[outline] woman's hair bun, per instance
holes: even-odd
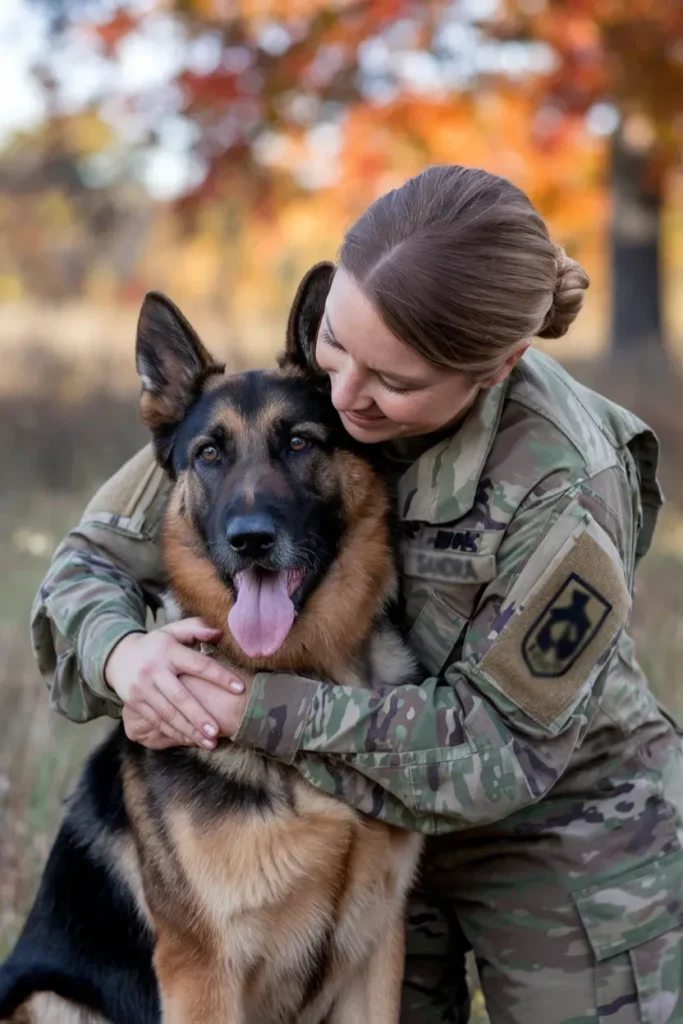
[[[580,264],[566,255],[563,249],[558,246],[557,259],[557,274],[552,303],[538,336],[542,338],[555,339],[565,335],[581,309],[584,301],[584,294],[590,283],[589,276]]]

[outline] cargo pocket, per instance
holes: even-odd
[[[677,851],[639,868],[616,877],[608,883],[590,887],[574,894],[574,900],[596,960],[596,986],[597,1020],[606,1024],[681,1024],[683,1020],[683,851]]]
[[[424,667],[435,677],[439,674],[468,623],[468,619],[457,612],[433,591],[425,602],[406,639],[410,648]]]

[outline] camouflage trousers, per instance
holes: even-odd
[[[470,1017],[465,979],[465,953],[472,946],[490,1020],[495,1024],[683,1024],[683,752],[679,742],[672,747],[670,740],[641,748],[637,759],[611,760],[609,774],[579,772],[563,783],[561,792],[497,826],[428,839],[419,882],[409,909],[407,949],[401,1024],[464,1024]]]

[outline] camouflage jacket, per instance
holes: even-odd
[[[663,720],[633,657],[627,626],[636,565],[649,546],[662,498],[656,478],[658,447],[654,434],[632,414],[578,384],[552,359],[531,349],[506,383],[484,391],[459,429],[422,454],[399,478],[399,512],[404,528],[401,552],[407,636],[425,671],[424,683],[381,692],[336,686],[329,682],[271,673],[258,674],[235,741],[292,764],[315,785],[369,814],[423,832],[447,832],[498,821],[539,801],[573,771],[586,737],[607,720],[625,735]],[[115,643],[128,632],[144,628],[164,586],[158,530],[168,485],[146,448],[105,484],[55,554],[32,610],[32,637],[40,669],[51,685],[53,707],[76,722],[119,713],[119,701],[104,680],[104,664]]]

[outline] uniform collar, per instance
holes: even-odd
[[[470,412],[454,434],[439,442],[428,450],[411,465],[401,477],[398,484],[399,512],[401,520],[420,521],[437,524],[454,521],[462,517],[473,507],[480,478],[497,432],[508,383],[506,381],[481,392]]]

